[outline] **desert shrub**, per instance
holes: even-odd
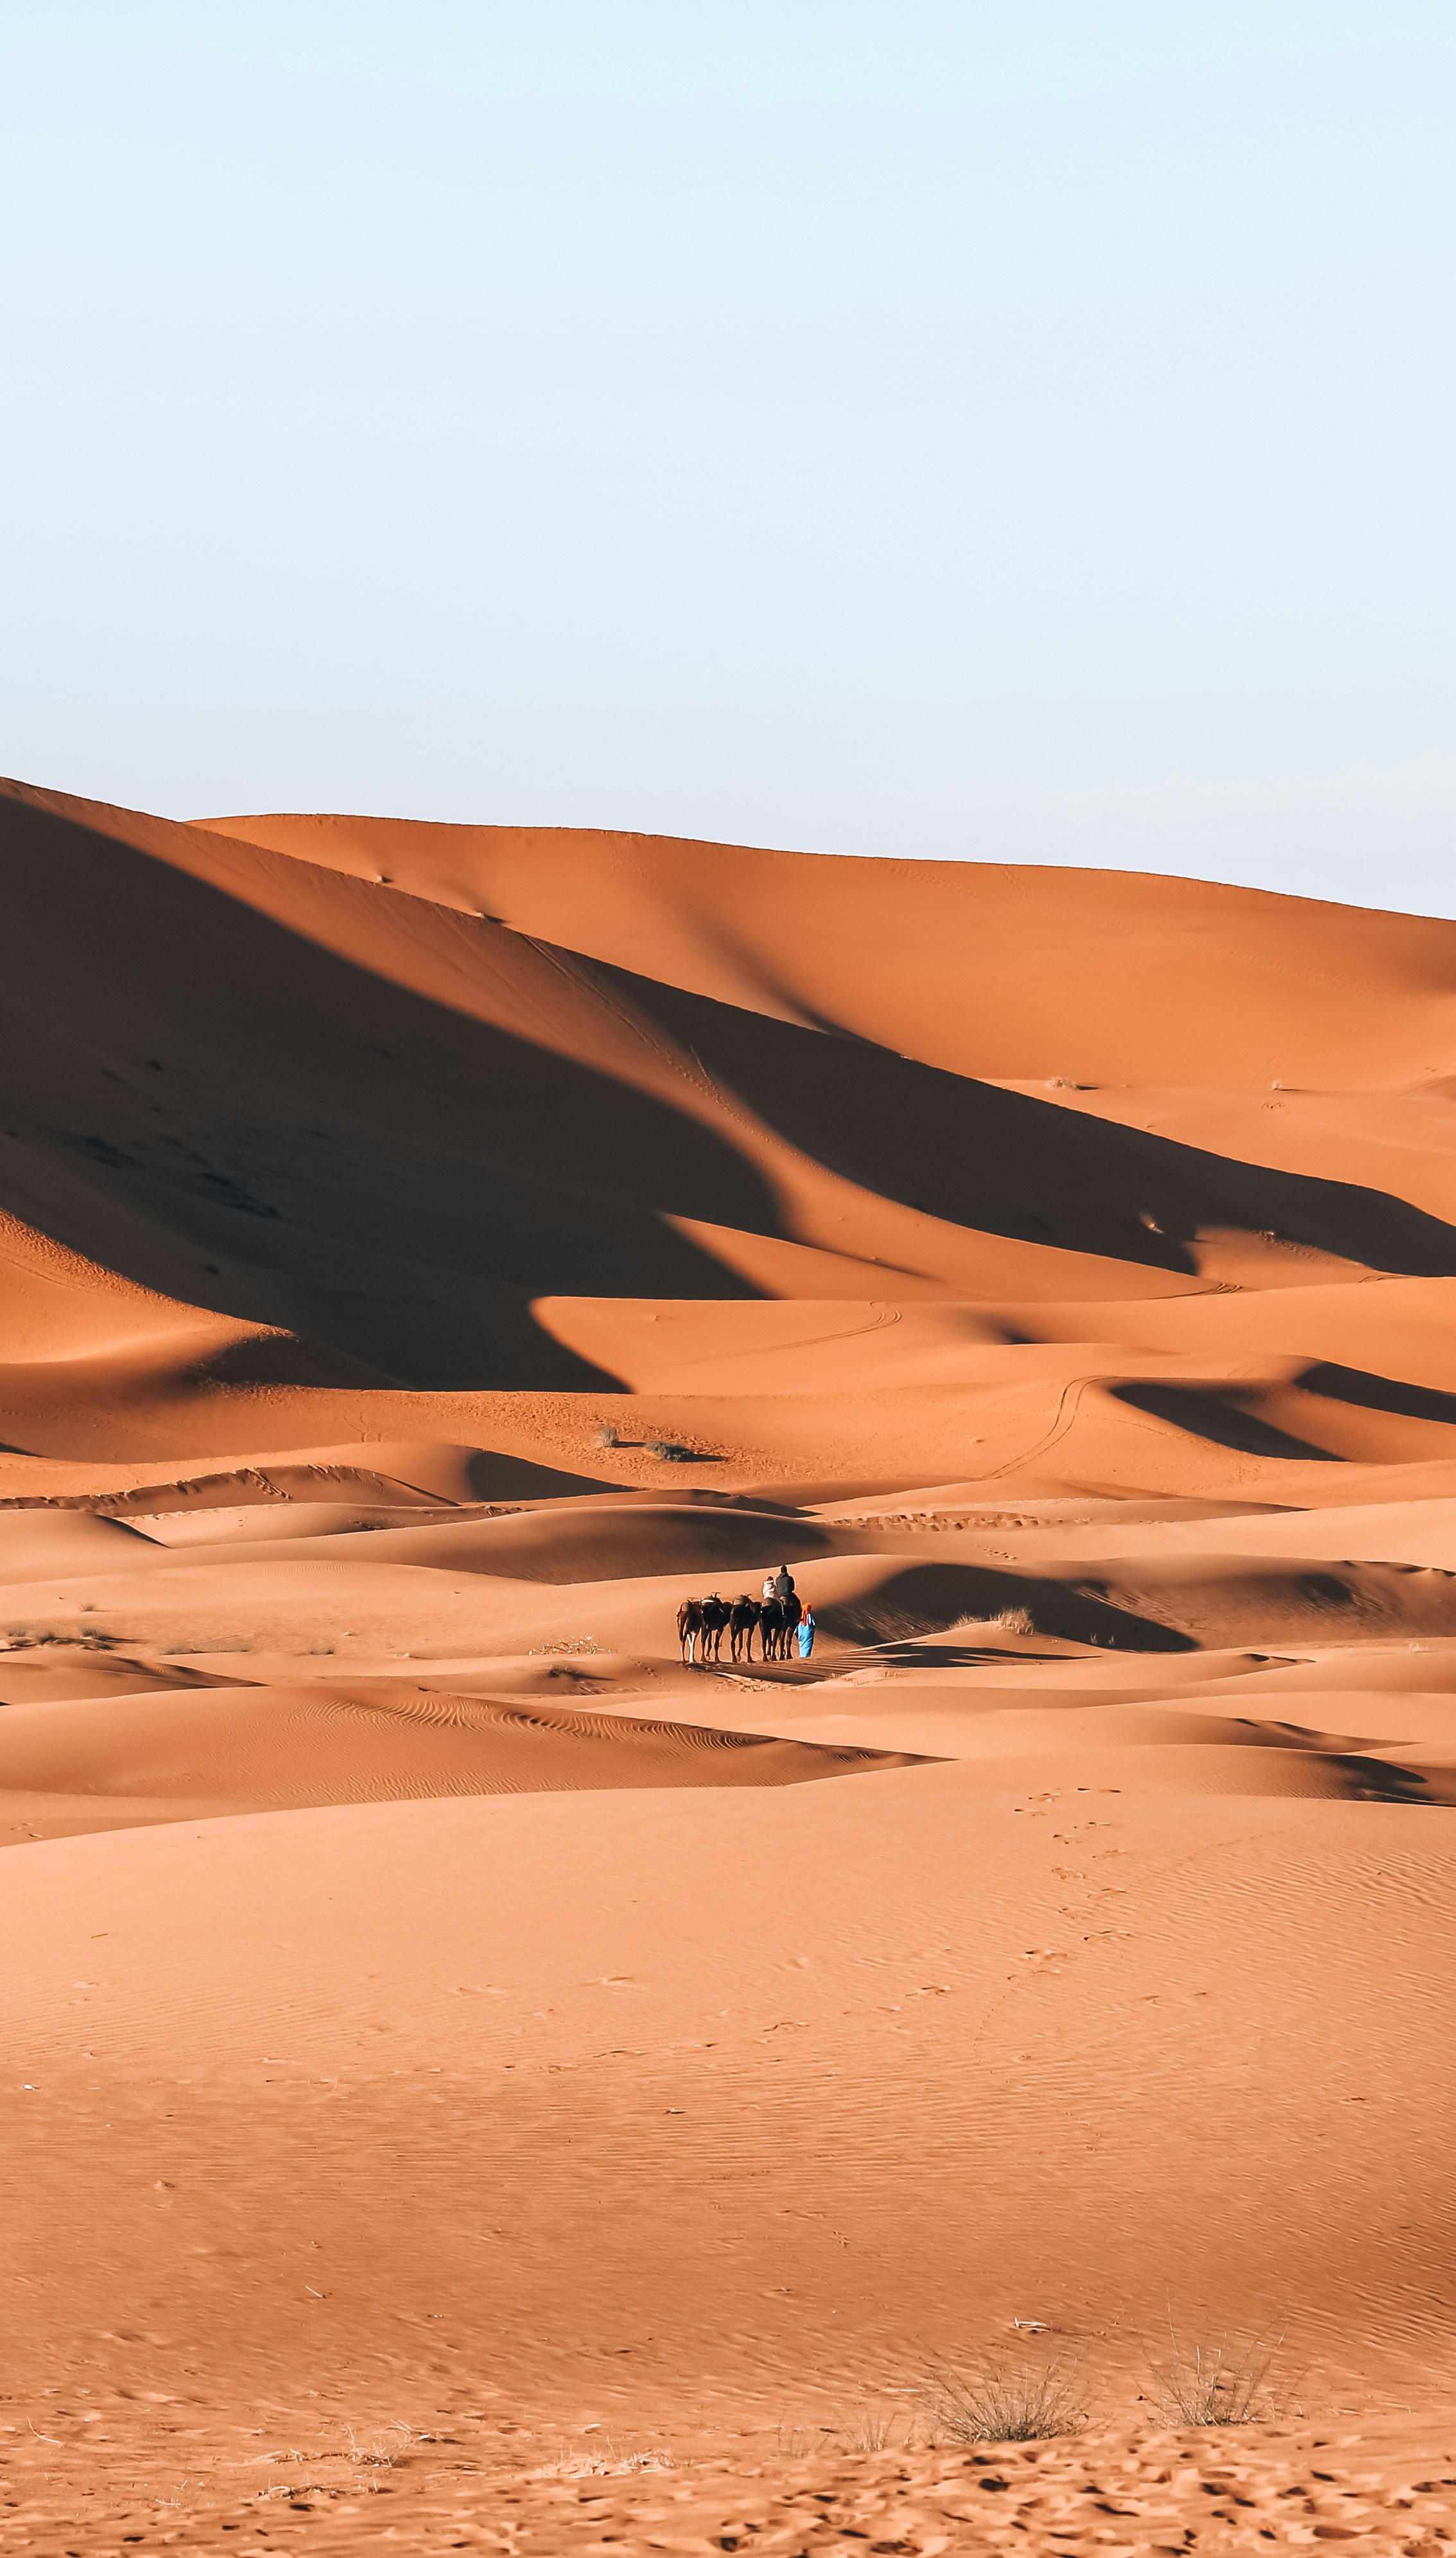
[[[391,2468],[401,2464],[414,2438],[408,2426],[395,2419],[366,2441],[361,2442],[353,2425],[345,2426],[350,2438],[349,2448],[344,2457],[360,2467]]]
[[[876,2452],[887,2448],[891,2439],[893,2420],[892,2415],[867,2410],[841,2431],[840,2438],[850,2450],[858,2452]]]
[[[953,1631],[981,1634],[1001,1633],[1024,1636],[1032,1635],[1038,1632],[1030,1612],[1025,1607],[1007,1607],[990,1616],[968,1616],[958,1621]]]
[[[0,1650],[18,1650],[55,1645],[72,1645],[82,1648],[103,1651],[113,1648],[118,1638],[103,1629],[95,1627],[78,1628],[74,1631],[12,1625],[0,1640]]]
[[[1260,2338],[1187,2344],[1177,2336],[1170,2323],[1168,2352],[1148,2358],[1156,2405],[1170,2427],[1236,2426],[1259,2421],[1270,2412],[1265,2380],[1278,2344]]]
[[[935,2439],[957,2443],[1021,2442],[1062,2436],[1078,2431],[1085,2421],[1077,2377],[1057,2361],[1009,2370],[989,2367],[968,2375],[938,2363],[927,2372],[921,2391],[927,2421]]]

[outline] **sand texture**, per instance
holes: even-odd
[[[0,1909],[6,1958],[0,2551],[324,2545],[509,2549],[1252,2549],[1348,2538],[1433,2557],[1454,2539],[1456,1789],[1456,925],[1125,875],[836,860],[614,835],[279,815],[184,824],[0,785],[7,983],[0,1171]],[[678,1602],[755,1592],[784,1564],[818,1623],[812,1658],[681,1657]],[[1062,2393],[1076,2433],[992,2448],[946,2431],[944,2375]],[[1187,2427],[1170,2381],[1218,2361],[1249,2383],[1238,2426]]]

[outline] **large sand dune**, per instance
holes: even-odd
[[[394,2477],[396,2537],[466,2546],[588,2547],[571,2458],[652,2439],[787,2477],[800,2424],[851,2453],[857,2423],[911,2412],[927,2362],[1060,2354],[1100,2422],[1147,2422],[1151,2335],[1278,2339],[1285,2407],[1327,2424],[1442,2404],[1453,2369],[1450,1998],[1456,1699],[1456,926],[1166,880],[794,855],[606,835],[271,815],[179,825],[9,783],[0,792],[8,998],[0,1028],[0,1893],[6,1948],[7,2381],[27,2446],[28,2546],[118,2546],[126,2462],[192,2463],[224,2529],[222,2473],[300,2444],[320,2463],[381,2426],[453,2436],[475,2470],[556,2470],[532,2540]],[[680,1659],[678,1599],[755,1590],[784,1563],[817,1616],[812,1659]],[[875,2486],[792,2488],[873,2514],[882,2546],[946,2547],[923,2451],[914,2528]],[[753,2517],[685,2536],[617,2514],[620,2545],[743,2546]],[[79,2437],[90,2416],[121,2465],[86,2516]],[[1016,2545],[1066,2545],[1066,2527],[1029,2503]],[[1335,2536],[1307,2446],[1288,2473]]]

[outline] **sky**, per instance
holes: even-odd
[[[1449,0],[0,0],[0,769],[40,784],[186,817],[281,807],[619,827],[836,852],[1157,869],[1429,914],[1456,915],[1452,680],[1456,11]]]

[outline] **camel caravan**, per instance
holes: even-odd
[[[759,1634],[762,1661],[789,1660],[794,1645],[802,1661],[811,1655],[815,1627],[813,1615],[801,1601],[787,1566],[781,1566],[778,1574],[765,1579],[759,1600],[746,1593],[728,1601],[715,1591],[703,1599],[684,1599],[679,1606],[676,1623],[683,1665],[720,1661],[723,1634],[729,1634],[731,1663],[751,1662],[754,1634]]]

